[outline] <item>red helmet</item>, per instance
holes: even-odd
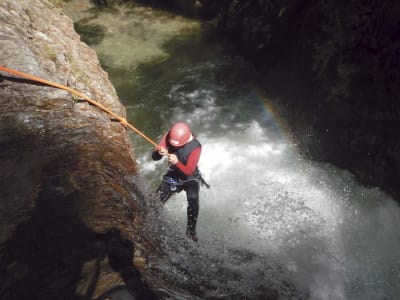
[[[172,146],[177,147],[178,147],[182,146],[188,142],[192,139],[192,135],[189,127],[186,123],[180,122],[174,124],[171,128],[169,132],[169,142]]]

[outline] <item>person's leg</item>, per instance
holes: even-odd
[[[185,189],[187,196],[188,205],[187,210],[187,229],[186,233],[188,237],[192,238],[195,241],[197,241],[196,232],[196,228],[197,220],[199,212],[199,182],[194,180],[186,183],[185,184]]]

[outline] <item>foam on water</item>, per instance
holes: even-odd
[[[395,299],[399,294],[399,280],[400,253],[396,250],[400,245],[400,236],[396,228],[400,227],[400,208],[390,197],[378,189],[368,189],[358,184],[350,173],[327,164],[306,161],[297,154],[295,147],[289,145],[285,139],[277,140],[275,131],[264,127],[255,121],[237,126],[239,130],[227,130],[225,136],[213,134],[212,126],[201,129],[198,114],[185,113],[178,109],[174,118],[187,120],[199,131],[198,138],[203,144],[202,157],[199,166],[211,186],[210,190],[202,188],[200,198],[200,214],[198,224],[198,233],[208,258],[212,255],[230,270],[238,263],[236,259],[232,262],[228,252],[221,253],[216,249],[230,249],[245,250],[257,256],[256,262],[267,260],[266,265],[247,263],[245,272],[259,273],[269,265],[276,264],[282,266],[298,289],[308,292],[311,299]],[[186,202],[184,194],[180,194],[166,203],[166,211],[178,228],[184,228],[186,220]],[[198,106],[199,115],[205,114],[216,122],[221,108],[216,105],[207,105],[204,111]],[[252,285],[242,279],[238,284],[246,291]],[[264,274],[268,286],[276,274]],[[145,169],[154,162],[142,160]],[[281,283],[275,282],[278,290]]]

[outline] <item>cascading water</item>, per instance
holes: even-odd
[[[298,154],[282,119],[272,108],[272,102],[261,96],[252,83],[255,73],[242,61],[234,57],[220,44],[203,38],[200,26],[194,22],[138,6],[124,6],[117,10],[99,11],[96,19],[106,30],[101,43],[92,46],[98,53],[128,111],[129,120],[155,139],[160,138],[173,122],[180,120],[188,122],[203,146],[200,168],[212,189],[202,188],[200,196],[200,212],[197,230],[200,241],[197,245],[184,239],[186,219],[186,199],[183,193],[171,198],[164,207],[163,215],[168,227],[154,234],[161,235],[169,260],[159,266],[159,270],[175,282],[176,286],[206,299],[300,299],[398,299],[400,295],[400,233],[400,208],[390,197],[376,188],[365,188],[354,180],[352,174],[328,164],[307,161]],[[133,140],[142,175],[147,178],[152,189],[157,186],[166,167],[165,161],[153,162],[150,157],[151,147],[132,133]],[[139,43],[140,36],[144,36],[154,52],[145,52],[132,58],[132,51],[118,51],[134,47],[131,42]],[[151,21],[152,26],[141,28],[142,34],[132,25]],[[177,290],[169,292],[174,299],[188,297]],[[141,55],[146,57],[138,60],[143,64],[131,63]],[[110,39],[116,42],[110,48]]]

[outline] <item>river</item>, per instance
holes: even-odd
[[[137,4],[115,6],[111,8],[96,9],[87,1],[72,1],[68,6],[81,37],[95,50],[127,110],[129,122],[157,141],[173,122],[182,120],[188,123],[204,147],[199,167],[212,188],[202,188],[200,195],[200,212],[197,229],[200,242],[195,244],[186,240],[184,234],[186,219],[186,200],[184,194],[178,194],[167,202],[162,213],[163,225],[153,234],[161,236],[163,248],[168,258],[158,266],[159,272],[175,283],[175,287],[164,287],[164,292],[174,299],[318,299],[400,299],[400,210],[398,204],[378,188],[368,188],[359,184],[352,174],[327,163],[309,161],[302,157],[293,141],[284,117],[278,113],[279,99],[269,99],[268,92],[257,86],[257,72],[225,44],[209,33],[197,21]],[[142,175],[148,183],[148,190],[156,188],[166,167],[165,161],[153,162],[150,156],[152,146],[132,132],[131,137]]]

